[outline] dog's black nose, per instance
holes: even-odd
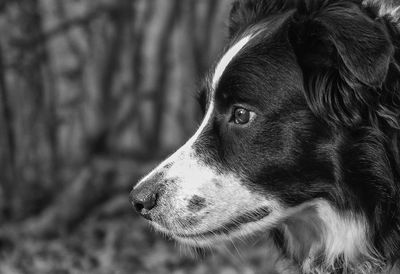
[[[137,187],[132,190],[130,194],[130,200],[136,211],[146,219],[151,219],[150,212],[157,204],[159,197],[159,191],[158,182],[152,181],[147,181],[143,182]]]
[[[157,194],[146,194],[145,196],[141,195],[135,195],[135,191],[132,191],[133,193],[131,197],[133,197],[131,199],[135,209],[137,211],[140,213],[144,210],[150,211],[148,210],[150,210],[156,206],[157,198]]]

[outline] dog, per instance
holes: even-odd
[[[136,210],[158,230],[184,244],[205,247],[261,233],[270,235],[283,260],[296,273],[400,273],[400,30],[400,1],[318,0],[238,0],[233,3],[229,23],[229,42],[221,57],[205,78],[200,90],[199,99],[204,115],[201,125],[195,133],[184,145],[141,180],[131,192],[130,199]]]

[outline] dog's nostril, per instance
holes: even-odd
[[[143,204],[139,203],[134,203],[134,207],[136,211],[140,213],[144,208]]]
[[[138,188],[140,189],[135,189],[131,192],[130,197],[131,202],[135,210],[143,217],[151,221],[151,217],[150,210],[154,208],[157,204],[158,199],[159,195],[157,192],[152,192],[148,190],[150,189],[142,189]]]
[[[137,210],[140,214],[144,209],[149,211],[155,207],[158,199],[158,194],[151,194],[144,197],[141,197],[135,201],[135,198],[133,202],[136,212]]]

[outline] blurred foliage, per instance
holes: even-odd
[[[163,157],[181,145],[193,132],[199,121],[199,112],[195,98],[198,82],[224,45],[226,34],[226,26],[231,0],[73,0],[2,0],[0,4],[0,154],[0,273],[229,273],[265,273],[268,265],[263,248],[252,248],[242,257],[223,251],[200,260],[189,257],[176,246],[153,232],[132,212],[127,197],[130,188]],[[256,245],[264,245],[262,239]]]

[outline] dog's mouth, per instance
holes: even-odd
[[[271,214],[271,209],[268,207],[261,207],[256,210],[247,212],[235,217],[229,221],[220,225],[216,228],[207,231],[196,233],[178,233],[170,231],[166,231],[162,229],[165,233],[179,241],[187,242],[193,240],[197,243],[200,241],[210,238],[222,237],[231,235],[233,233],[241,230],[241,226],[252,223],[255,223],[265,218]]]

